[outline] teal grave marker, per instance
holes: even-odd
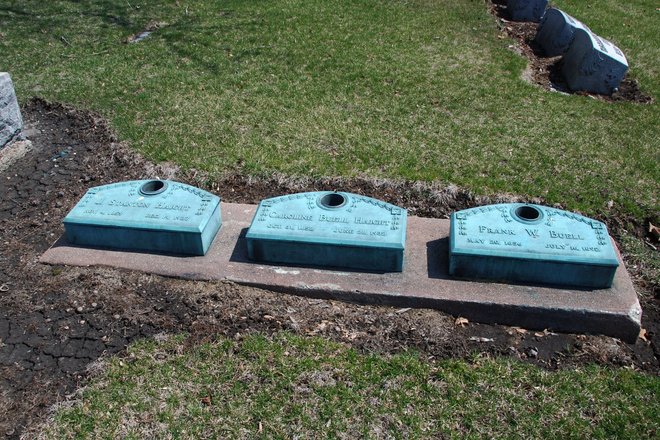
[[[543,16],[549,0],[507,0],[507,9],[511,19],[515,21],[524,21],[539,22]]]
[[[579,29],[584,30],[588,30],[587,26],[559,9],[553,8],[549,8],[546,12],[539,26],[537,33],[535,37],[535,41],[543,51],[544,54],[549,57],[562,55],[567,51],[575,36],[575,32]]]
[[[249,258],[256,261],[297,265],[308,265],[328,267],[339,267],[380,272],[399,272],[403,270],[406,233],[407,211],[391,204],[371,198],[344,192],[308,192],[266,199],[260,203],[246,236]]]
[[[221,225],[221,210],[219,197],[189,185],[167,180],[140,180],[123,182],[90,188],[64,219],[65,232],[67,240],[74,245],[192,255],[205,255]]]
[[[610,95],[617,90],[628,69],[628,64],[625,56],[621,50],[610,42],[596,35],[588,29],[577,29],[571,45],[563,57],[561,72],[570,89],[574,91],[584,91],[597,94]]]
[[[619,263],[606,227],[603,223],[574,213],[532,204],[498,204],[454,212],[451,217],[450,229],[449,274],[457,277],[475,279],[490,279],[505,282],[520,282],[595,288],[610,288]]]

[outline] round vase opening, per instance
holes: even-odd
[[[535,221],[541,218],[542,214],[540,210],[532,206],[520,206],[515,211],[515,215],[520,219],[528,222]]]
[[[152,180],[143,184],[140,188],[140,193],[144,195],[155,195],[163,192],[167,187],[167,183],[161,180]]]
[[[346,197],[341,194],[337,193],[330,193],[321,197],[320,202],[321,206],[328,208],[338,208],[346,204]]]

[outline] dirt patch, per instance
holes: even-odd
[[[152,33],[168,25],[164,22],[157,22],[153,21],[148,23],[143,30],[132,35],[131,35],[123,40],[123,43],[130,44],[139,42],[150,36]]]
[[[389,352],[415,348],[428,358],[472,358],[476,353],[488,356],[509,356],[552,369],[595,363],[631,367],[657,374],[660,370],[658,360],[658,300],[648,296],[642,298],[647,342],[640,339],[632,346],[607,337],[531,332],[504,326],[456,323],[456,318],[436,311],[358,305],[298,297],[220,282],[191,282],[107,268],[53,267],[39,264],[36,259],[63,233],[62,219],[89,187],[123,180],[158,177],[172,178],[209,189],[223,196],[225,201],[255,203],[265,197],[296,191],[339,189],[374,196],[409,208],[412,214],[445,218],[452,210],[499,201],[523,200],[512,196],[497,198],[477,197],[459,188],[418,183],[381,181],[365,179],[287,179],[279,175],[262,180],[230,174],[216,181],[194,171],[185,173],[170,165],[155,166],[118,143],[104,121],[96,115],[35,99],[22,110],[34,147],[0,176],[0,310],[0,433],[15,439],[29,426],[46,416],[48,409],[86,382],[88,368],[100,357],[122,352],[131,341],[163,332],[191,332],[191,341],[212,339],[220,335],[235,337],[254,331],[270,333],[286,330],[306,335],[318,335],[346,343],[360,350]]]
[[[549,57],[545,56],[542,50],[534,41],[539,24],[531,22],[521,22],[511,21],[506,6],[506,0],[488,0],[491,13],[497,17],[499,26],[503,34],[517,41],[516,51],[529,60],[528,68],[523,72],[523,79],[529,82],[540,86],[547,90],[593,97],[601,100],[614,102],[623,101],[647,104],[653,102],[653,98],[641,91],[637,81],[626,76],[620,85],[619,90],[610,96],[594,94],[583,92],[571,92],[560,73],[562,56]]]

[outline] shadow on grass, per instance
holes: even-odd
[[[81,16],[96,18],[107,24],[129,29],[135,26],[129,15],[138,12],[126,2],[109,0],[101,1],[58,1],[25,0],[11,5],[0,5],[0,20],[7,19],[20,24],[14,28],[22,28],[25,34],[60,27],[65,28],[70,27],[73,19],[71,14],[77,13]]]
[[[257,17],[238,17],[232,14],[220,14],[217,23],[211,26],[203,24],[202,20],[191,17],[186,18],[170,25],[160,33],[160,38],[165,42],[168,49],[176,58],[190,60],[193,64],[214,75],[221,75],[223,63],[218,60],[224,59],[217,52],[221,52],[225,59],[231,59],[232,64],[237,64],[246,59],[263,55],[269,46],[256,46],[249,48],[232,47],[233,37],[226,37],[235,33],[241,33],[247,35],[254,34],[254,30],[265,25],[265,20]],[[212,53],[216,52],[216,56],[212,58],[204,57],[203,54]]]
[[[18,31],[21,38],[29,39],[40,34],[49,34],[69,46],[70,34],[81,34],[91,39],[98,29],[110,27],[119,31],[125,37],[141,31],[158,17],[153,12],[125,1],[113,0],[94,1],[86,0],[79,1],[69,0],[56,1],[26,0],[8,5],[0,3],[0,23],[11,22],[13,29]],[[230,11],[220,11],[217,23],[210,26],[204,24],[204,19],[192,15],[182,14],[177,21],[158,31],[158,36],[172,53],[174,59],[187,59],[204,71],[217,76],[222,72],[222,62],[218,60],[217,52],[223,52],[235,62],[239,62],[247,57],[254,57],[262,54],[261,48],[252,48],[243,51],[232,48],[228,42],[223,42],[223,35],[245,32],[263,26],[264,20],[257,17],[238,17]],[[110,46],[121,44],[119,39],[115,41],[105,41]],[[203,55],[215,52],[216,56],[212,58]]]

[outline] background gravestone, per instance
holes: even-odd
[[[563,77],[571,90],[576,91],[584,91],[597,94],[610,95],[617,90],[628,69],[628,64],[625,56],[621,50],[610,42],[596,35],[588,29],[578,29],[568,50],[564,56],[561,71]]]
[[[15,92],[11,78],[9,74],[5,72],[0,72],[0,148],[4,146],[21,132],[23,123]]]
[[[535,42],[540,46],[546,56],[556,56],[564,54],[570,46],[578,29],[588,30],[587,26],[559,9],[552,8],[547,10],[542,20],[535,38]]]
[[[515,21],[524,21],[539,22],[543,16],[549,0],[507,0],[507,9],[511,19]]]

